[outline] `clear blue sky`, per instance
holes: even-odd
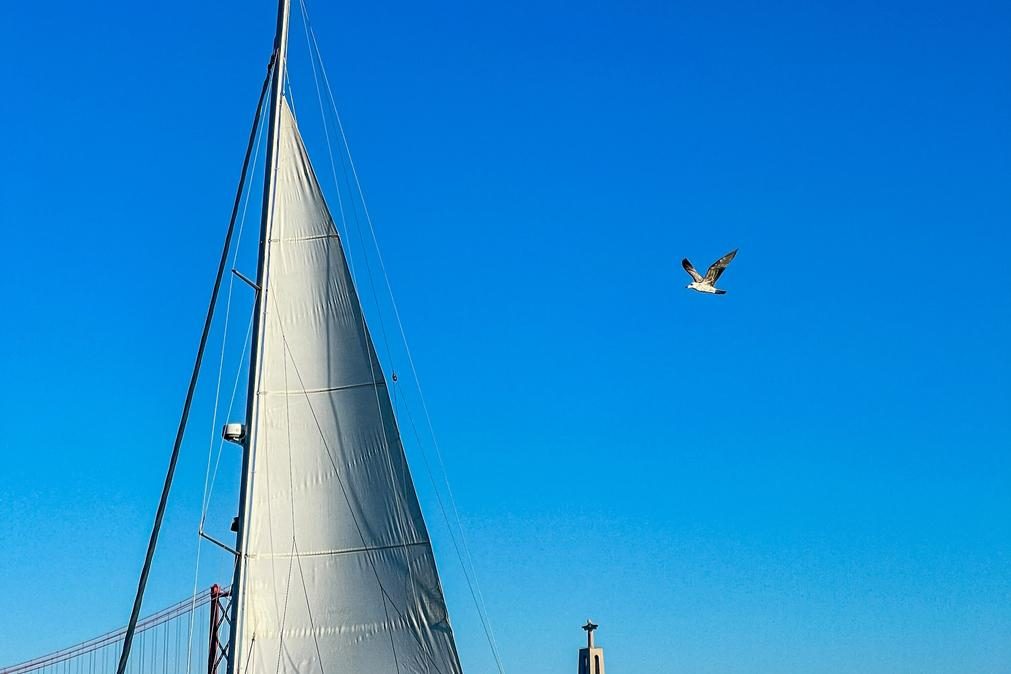
[[[1011,8],[1003,2],[536,2],[322,3],[311,8],[423,381],[508,672],[515,674],[572,674],[584,619],[596,620],[612,673],[1011,672],[1011,233]],[[110,2],[9,3],[5,9],[0,204],[4,288],[0,327],[0,665],[18,661],[119,626],[127,617],[273,31],[272,2]],[[188,594],[210,420],[204,410],[193,419],[147,610]],[[473,609],[415,450],[410,448],[468,673],[493,672]],[[701,267],[735,246],[742,251],[723,278],[724,297],[690,294],[678,262],[685,254]],[[234,499],[234,476],[222,478],[212,529],[224,532]],[[292,65],[296,103],[313,112],[311,73]],[[206,580],[227,579],[227,561],[205,549]],[[325,166],[321,136],[307,129],[311,153]],[[305,58],[304,41],[294,33],[293,59]]]

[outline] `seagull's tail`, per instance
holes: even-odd
[[[727,291],[720,289],[715,289],[715,294],[720,295],[726,294]]]

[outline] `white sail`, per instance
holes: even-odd
[[[262,282],[260,343],[253,410],[236,617],[232,671],[244,674],[313,673],[395,674],[424,673],[459,674],[461,670],[428,535],[405,457],[384,379],[340,242],[288,104],[282,101],[277,131],[276,189],[268,225]]]

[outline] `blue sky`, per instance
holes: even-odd
[[[507,671],[553,674],[573,671],[584,619],[593,616],[612,672],[1007,672],[1011,667],[1011,272],[1005,258],[1011,239],[1011,12],[1006,3],[620,3],[517,0],[509,3],[310,3],[311,10],[434,420]],[[2,209],[5,287],[0,340],[0,664],[19,661],[119,626],[127,617],[273,31],[272,3],[126,3],[16,3],[7,8]],[[150,592],[149,611],[188,594],[214,392],[203,382]],[[494,671],[463,579],[415,449],[408,443],[468,673]],[[312,156],[326,165],[304,39],[294,32],[291,81]],[[723,278],[724,297],[689,294],[678,261],[687,254],[700,268],[735,246],[741,252]],[[227,456],[211,519],[218,532],[226,529],[236,482]],[[228,563],[205,549],[204,581],[221,580]]]

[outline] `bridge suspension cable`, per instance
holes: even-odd
[[[221,661],[220,655],[228,643],[227,622],[222,625],[222,603],[228,601],[228,591],[215,587],[195,598],[188,598],[139,620],[135,632],[138,640],[137,657],[131,660],[128,674],[174,674],[187,671],[187,665],[194,671],[215,674]],[[114,674],[127,630],[125,627],[14,665],[0,668],[0,674]],[[210,650],[188,653],[187,644],[191,616],[195,618],[195,623],[202,626],[198,633],[203,634]]]

